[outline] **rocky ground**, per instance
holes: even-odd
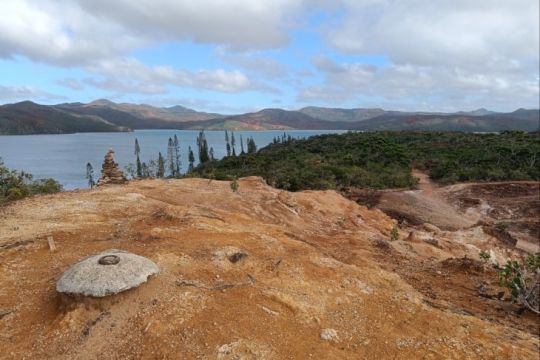
[[[443,229],[433,225],[403,223],[399,241],[388,242],[395,221],[378,209],[368,209],[332,191],[290,193],[271,188],[258,178],[242,178],[235,193],[227,182],[198,179],[133,181],[127,184],[35,197],[0,208],[0,358],[114,359],[124,358],[191,359],[357,359],[361,358],[430,359],[537,359],[539,353],[538,318],[492,295],[500,292],[493,269],[477,261],[479,248],[490,247],[496,260],[519,255],[519,251],[483,231],[482,225]],[[76,299],[56,294],[55,282],[68,267],[82,258],[113,247],[145,256],[159,265],[160,272],[138,288],[102,299]],[[446,203],[458,218],[463,212],[446,199]],[[52,236],[56,249],[51,251],[47,238]]]

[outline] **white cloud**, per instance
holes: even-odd
[[[122,26],[135,33],[148,34],[155,37],[177,40],[191,40],[195,42],[221,44],[240,49],[260,49],[281,47],[288,41],[287,30],[289,17],[302,9],[303,0],[278,0],[264,1],[242,0],[126,0],[78,0],[81,6],[90,14],[101,17]]]
[[[100,89],[112,91],[120,93],[154,94],[163,94],[168,91],[162,86],[156,85],[150,83],[146,83],[129,81],[124,81],[117,78],[108,77],[104,79],[99,79],[91,78],[85,79],[85,83]]]
[[[389,64],[376,67],[357,62],[337,63],[324,56],[313,58],[313,64],[325,77],[322,83],[301,89],[298,99],[302,101],[323,101],[329,104],[359,101],[358,106],[363,106],[365,101],[379,102],[378,106],[408,107],[420,104],[441,109],[456,110],[462,107],[490,107],[494,109],[511,110],[520,106],[538,108],[539,82],[539,2],[527,0],[443,0],[439,1],[421,0],[402,1],[396,0],[340,0],[342,21],[323,25],[326,40],[337,51],[351,55],[380,55],[388,59]]]
[[[277,0],[260,2],[248,0],[197,0],[129,0],[104,1],[98,0],[42,0],[38,2],[27,0],[1,0],[0,5],[0,14],[7,14],[0,23],[0,57],[24,56],[32,60],[67,67],[78,67],[95,74],[105,75],[104,79],[93,79],[85,83],[106,90],[151,94],[166,92],[165,86],[170,85],[223,92],[256,91],[279,93],[275,89],[248,76],[239,70],[205,69],[194,71],[167,66],[148,66],[130,57],[132,50],[166,41],[182,41],[187,40],[204,43],[214,43],[229,49],[251,49],[280,47],[287,42],[287,17],[301,6],[302,0]],[[235,57],[234,61],[241,62],[240,67],[254,69],[255,64],[249,58]],[[79,85],[73,81],[62,80],[59,84],[74,89]],[[265,59],[267,69],[277,65]]]
[[[117,91],[128,90],[121,87],[126,87],[130,84],[140,89],[141,86],[146,88],[153,84],[160,84],[145,93],[159,93],[162,87],[168,85],[223,92],[230,93],[234,93],[244,91],[258,91],[274,93],[278,91],[266,85],[252,80],[240,71],[236,70],[228,71],[219,69],[192,71],[174,68],[170,66],[148,66],[141,62],[133,58],[118,58],[120,59],[104,60],[100,61],[88,66],[88,70],[96,74],[103,75],[109,79],[103,84],[112,89],[116,88]],[[121,81],[117,79],[129,79],[129,81]],[[99,84],[100,82],[93,81],[94,84]],[[145,92],[140,90],[134,92]]]
[[[73,66],[83,64],[94,59],[107,58],[132,49],[143,44],[143,40],[123,31],[118,25],[110,22],[104,22],[99,19],[84,12],[72,2],[61,0],[57,1],[45,0],[32,2],[25,0],[1,0],[0,5],[0,13],[3,14],[0,24],[0,57],[12,57],[16,55],[21,55],[33,60],[64,66]]]
[[[59,100],[65,100],[64,96],[53,94],[31,86],[8,86],[0,85],[0,103],[10,103],[28,100],[29,98],[33,99],[37,101],[42,101],[47,102]]]
[[[217,57],[224,62],[237,66],[251,73],[265,77],[270,79],[283,78],[287,76],[287,71],[285,66],[276,60],[265,56],[259,52],[244,52],[240,53],[236,52],[230,52],[222,47],[218,47],[215,52]]]
[[[319,84],[303,88],[299,93],[298,100],[303,103],[318,102],[330,104],[356,103],[358,107],[367,106],[383,106],[389,108],[403,110],[432,110],[449,111],[487,107],[496,110],[513,110],[519,106],[537,108],[539,92],[538,79],[525,77],[519,72],[479,73],[467,68],[455,68],[451,69],[443,67],[392,64],[380,67],[358,63],[337,63],[326,57],[320,56],[312,60],[317,69],[325,74],[324,80]]]
[[[413,63],[419,65],[437,65],[441,64],[460,65],[466,64],[480,68],[486,63],[498,63],[503,66],[516,65],[523,61],[538,59],[539,49],[539,2],[528,0],[443,0],[439,1],[423,0],[400,1],[396,0],[341,0],[345,10],[343,22],[329,31],[328,39],[338,50],[358,54],[383,54],[389,57],[396,63]]]
[[[278,48],[284,46],[288,40],[289,19],[301,10],[303,0],[281,0],[263,1],[241,0],[86,0],[1,0],[0,11],[3,15],[0,24],[0,56],[7,57],[22,55],[34,60],[65,66],[78,65],[91,61],[125,55],[135,48],[166,41],[188,41],[215,44],[237,49],[259,49]]]
[[[279,81],[285,87],[299,89],[298,99],[303,102],[324,102],[330,105],[367,100],[392,105],[430,103],[440,107],[482,106],[508,109],[523,106],[538,107],[539,55],[539,0],[270,0],[0,0],[0,58],[25,57],[33,61],[81,69],[90,74],[85,84],[112,91],[150,95],[167,93],[173,86],[229,93],[251,91],[278,94],[278,90],[260,79]],[[226,64],[209,69],[192,70],[164,65],[147,65],[133,58],[133,51],[158,45],[183,41],[215,46],[218,61]],[[319,33],[334,53],[308,38],[305,49],[330,53],[331,57],[317,57],[312,61],[318,72],[310,77],[310,69],[297,70],[306,56],[301,49],[287,49],[292,29],[312,30],[318,26]],[[356,60],[331,61],[339,54],[384,56],[390,63],[383,66],[366,65]],[[283,50],[297,71],[291,71],[265,54],[268,49]],[[83,85],[73,79],[62,79],[58,83],[75,91]],[[323,15],[310,20],[315,9],[323,9]],[[32,93],[23,87],[9,93]],[[325,79],[317,84],[320,73]],[[236,69],[228,69],[231,63]]]

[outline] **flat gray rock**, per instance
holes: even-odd
[[[148,277],[159,272],[159,269],[155,263],[144,257],[120,250],[112,249],[96,255],[90,256],[75,264],[63,273],[56,286],[57,291],[61,293],[97,297],[102,297],[115,294],[129,289],[134,288],[147,281]]]

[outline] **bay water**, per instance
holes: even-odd
[[[133,132],[119,133],[83,133],[52,135],[30,135],[0,136],[0,156],[8,168],[25,171],[33,174],[35,178],[53,178],[59,181],[66,190],[89,187],[86,178],[86,165],[89,161],[94,169],[96,182],[99,177],[104,156],[110,147],[115,151],[115,159],[119,164],[122,170],[130,163],[135,163],[134,142],[137,137],[141,150],[141,161],[146,162],[152,159],[157,159],[159,151],[166,159],[168,138],[177,135],[180,145],[182,173],[186,171],[188,166],[188,147],[191,146],[197,161],[197,150],[196,139],[199,131],[193,130],[137,130]],[[281,129],[273,131],[235,131],[236,145],[236,152],[240,152],[240,136],[242,136],[246,150],[246,139],[252,136],[258,148],[265,146],[273,141],[274,137],[280,137],[284,133]],[[213,148],[215,158],[219,159],[226,155],[225,133],[221,131],[205,131],[206,138],[209,146]],[[331,133],[343,133],[343,130],[287,130],[286,134],[296,138],[305,138],[316,135]]]

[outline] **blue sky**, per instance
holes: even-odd
[[[538,2],[526,0],[505,1],[491,0],[468,1],[388,0],[228,0],[117,0],[113,2],[102,0],[1,0],[0,13],[7,14],[0,23],[0,104],[28,100],[49,104],[107,98],[117,102],[146,103],[159,106],[182,105],[200,110],[227,113],[253,111],[268,107],[295,109],[309,105],[350,108],[365,107],[381,107],[386,109],[443,111],[470,110],[482,107],[502,111],[510,111],[520,107],[537,108],[539,93],[539,45]]]

